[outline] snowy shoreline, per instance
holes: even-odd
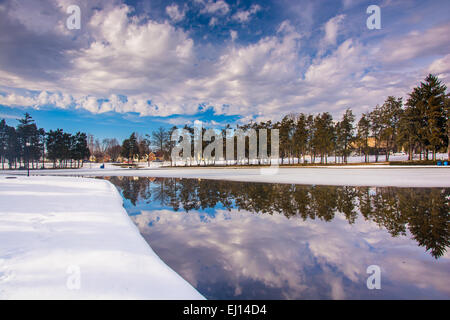
[[[0,175],[0,299],[205,299],[192,286],[171,269],[159,258],[142,237],[122,206],[122,199],[116,188],[106,180],[90,179],[75,177],[23,177],[9,178]]]
[[[190,167],[127,169],[119,168],[107,163],[105,169],[100,169],[97,164],[95,168],[31,170],[31,175],[50,176],[120,176],[186,178],[253,182],[280,183],[314,185],[382,186],[405,187],[450,187],[450,167],[438,166],[399,166],[373,165],[343,166],[291,168],[282,167],[277,169],[268,168],[212,168]],[[26,171],[5,171],[0,171],[0,175],[26,174]]]

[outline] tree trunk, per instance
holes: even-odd
[[[447,126],[447,130],[448,142],[447,149],[448,157],[448,161],[450,161],[450,129],[448,125]],[[448,121],[447,122],[448,124]]]
[[[378,150],[377,139],[375,136],[375,147],[374,145],[375,149],[375,162],[378,162]]]
[[[389,161],[389,154],[390,150],[388,142],[386,145],[386,151],[385,160],[388,161]]]

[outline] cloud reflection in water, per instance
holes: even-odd
[[[448,246],[448,189],[420,189],[329,187],[206,181],[180,179],[158,179],[151,181],[147,178],[134,179],[113,177],[109,179],[118,186],[127,201],[126,206],[144,237],[160,257],[208,298],[221,299],[308,299],[450,298],[450,258],[446,250]],[[382,268],[382,290],[368,290],[366,286],[366,268],[374,263]],[[427,228],[420,222],[428,220],[433,222],[435,230]],[[426,201],[433,201],[434,208],[428,210]],[[422,212],[417,218],[414,210]]]

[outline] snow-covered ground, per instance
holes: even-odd
[[[122,198],[113,185],[104,180],[69,177],[25,177],[9,178],[0,175],[0,299],[204,299],[201,295],[187,282],[166,265],[153,251],[142,237],[122,206]]]
[[[278,159],[278,163],[276,160],[272,160],[272,164],[296,164],[301,163],[312,164],[310,163],[320,164],[320,156],[314,159],[309,155],[304,158],[299,159],[295,157],[291,158]],[[152,162],[148,163],[143,161],[138,163],[139,167],[144,168],[156,168],[162,166],[171,166],[171,161],[159,162]],[[364,155],[352,155],[347,158],[347,163],[352,164],[361,164],[365,162]],[[408,161],[408,155],[403,153],[395,153],[390,155],[389,161]],[[368,160],[369,164],[380,164],[386,160],[384,155],[379,155],[378,159],[378,163],[375,163],[375,155],[370,155]],[[325,163],[330,164],[342,163],[342,159],[334,156],[328,156]],[[98,168],[103,164],[101,163],[96,163],[88,162],[83,164],[83,168],[93,169]],[[35,168],[42,168],[42,165],[47,169],[52,169],[54,166],[53,162],[47,162],[43,163],[35,164]],[[235,161],[216,160],[216,165],[236,165]],[[436,153],[436,160],[446,161],[448,158],[448,154],[444,153]],[[18,163],[16,167],[26,167],[27,163]],[[414,160],[420,160],[420,155],[416,154],[413,157]],[[253,160],[250,164],[258,164],[258,160]],[[7,163],[3,164],[3,168],[9,169]],[[180,160],[179,165],[184,166],[184,162]],[[112,164],[105,164],[108,166],[113,167]],[[192,165],[195,166],[196,164],[193,160]],[[59,168],[58,162],[55,167]],[[424,156],[422,154],[422,160],[424,160]],[[32,164],[30,164],[30,168],[32,168]],[[73,164],[74,168],[77,164]],[[429,156],[431,160],[431,153]]]
[[[450,167],[438,166],[387,166],[381,165],[326,167],[317,167],[264,169],[244,167],[238,168],[214,168],[188,167],[166,168],[124,169],[106,163],[105,169],[101,169],[96,166],[91,168],[87,167],[81,169],[41,170],[31,171],[31,175],[56,175],[79,176],[138,176],[188,178],[259,182],[288,183],[315,185],[338,185],[361,186],[386,186],[409,187],[450,187]],[[25,174],[25,171],[0,171],[0,174]]]

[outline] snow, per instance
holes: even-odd
[[[72,177],[24,177],[10,178],[0,176],[0,299],[205,299],[192,286],[171,269],[159,258],[142,237],[122,206],[122,199],[115,187],[107,181],[103,180]]]
[[[311,185],[338,185],[361,186],[385,186],[408,187],[450,187],[450,167],[438,166],[401,166],[369,165],[321,167],[315,167],[264,169],[244,167],[238,168],[227,168],[223,167],[213,168],[191,167],[127,169],[106,165],[105,169],[91,168],[59,170],[41,170],[31,171],[31,174],[42,175],[95,176],[132,176],[185,178],[206,179],[239,181],[306,184]],[[12,171],[16,173],[24,174],[24,171]],[[5,170],[2,174],[9,173]]]

